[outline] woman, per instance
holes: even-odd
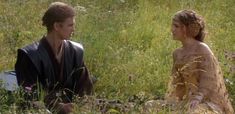
[[[218,62],[209,47],[203,42],[205,34],[205,24],[203,18],[195,12],[191,10],[183,10],[176,13],[172,21],[172,29],[173,39],[181,42],[183,46],[173,51],[173,58],[172,79],[169,86],[169,90],[166,97],[167,101],[171,103],[175,103],[178,111],[185,111],[189,113],[201,113],[205,112],[210,113],[231,114],[235,113],[229,100],[228,93],[225,86],[224,82],[223,75],[219,66]]]
[[[72,112],[73,108],[72,101],[72,96],[77,94],[81,96],[85,94],[91,94],[93,85],[90,79],[88,71],[84,63],[83,54],[83,48],[81,44],[74,42],[69,40],[75,29],[75,11],[73,7],[61,2],[53,2],[49,7],[45,13],[42,19],[43,24],[47,29],[46,35],[42,37],[40,41],[33,43],[22,48],[18,50],[17,63],[16,61],[15,67],[18,83],[21,86],[31,93],[35,91],[38,92],[36,88],[40,85],[39,87],[41,87],[47,92],[44,100],[46,105],[52,112],[63,113],[68,113]]]

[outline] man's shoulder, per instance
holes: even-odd
[[[40,61],[40,54],[38,50],[40,49],[38,49],[39,47],[39,42],[35,42],[30,44],[29,44],[25,46],[24,47],[17,50],[18,56],[17,54],[18,58],[17,56],[18,60],[16,61],[23,61],[21,60],[25,61],[27,58],[27,61],[31,61],[34,66],[36,67],[37,71],[41,71],[38,69],[40,69],[39,65]],[[22,59],[23,58],[25,59]]]
[[[83,47],[80,43],[74,42],[75,41],[66,40],[65,43],[66,41],[65,46],[65,50],[68,50],[65,52],[67,52],[66,54],[73,58],[74,58],[76,59],[72,59],[75,60],[76,66],[80,66],[82,65],[83,57],[84,52]]]
[[[69,40],[64,41],[67,42],[71,48],[72,47],[74,49],[76,50],[74,51],[83,51],[84,49],[81,43],[76,42]]]
[[[68,40],[66,41],[69,43],[71,43],[69,44],[76,48],[79,48],[83,50],[83,45],[80,43],[74,41]]]
[[[34,42],[32,43],[27,45],[22,48],[21,48],[18,50],[23,51],[27,53],[33,52],[37,51],[39,46],[39,42]]]

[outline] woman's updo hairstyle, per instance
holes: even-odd
[[[182,10],[178,12],[177,12],[172,20],[177,21],[186,26],[187,31],[186,31],[188,36],[192,37],[199,41],[203,42],[205,35],[205,26],[204,19],[194,11],[192,10]]]

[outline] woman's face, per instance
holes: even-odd
[[[180,40],[184,38],[185,36],[185,26],[183,25],[179,22],[175,20],[173,20],[172,23],[171,32],[172,30],[173,39],[176,40]]]
[[[64,39],[68,40],[72,35],[75,29],[75,18],[73,17],[69,17],[71,18],[67,18],[64,22],[59,23],[59,28],[58,26],[57,32],[61,40],[65,40]]]

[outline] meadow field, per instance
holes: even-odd
[[[235,60],[232,56],[235,51],[235,0],[59,0],[70,4],[75,7],[77,13],[76,20],[76,28],[75,33],[71,40],[82,43],[85,49],[85,62],[91,74],[98,79],[94,86],[94,97],[111,100],[114,99],[124,102],[128,102],[132,101],[140,107],[148,100],[155,99],[162,99],[166,90],[170,75],[172,63],[172,53],[174,49],[181,46],[180,42],[172,40],[171,31],[171,20],[173,15],[178,11],[184,9],[193,9],[204,17],[206,24],[207,35],[205,41],[213,51],[219,61],[226,79],[226,85],[229,91],[231,99],[235,108]],[[56,0],[0,0],[0,71],[5,71],[14,69],[14,65],[16,60],[17,49],[22,47],[32,42],[38,41],[46,33],[46,29],[42,25],[41,19],[49,4]],[[22,99],[20,92],[10,93],[0,88],[0,114],[11,113],[41,113],[36,110],[27,111],[19,109]],[[76,113],[101,113],[98,111],[82,110]],[[131,113],[140,113],[140,108],[136,107]],[[113,108],[112,113],[124,113],[121,111]]]

